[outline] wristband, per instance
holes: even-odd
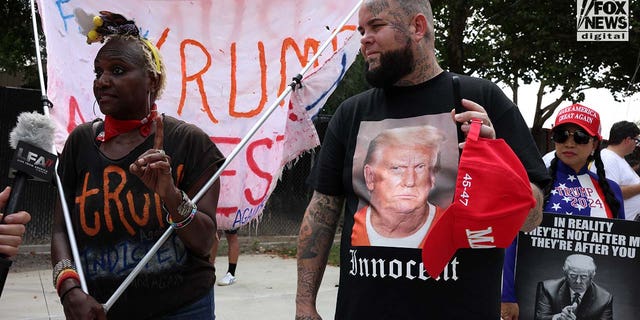
[[[68,293],[72,291],[72,290],[77,288],[81,289],[81,286],[77,285],[76,285],[74,286],[73,286],[68,289],[60,296],[60,301],[62,305],[64,300],[64,299]]]
[[[58,261],[54,267],[53,266],[52,276],[53,286],[56,287],[57,279],[62,271],[66,269],[69,269],[76,270],[76,268],[73,262],[69,259],[63,259],[59,261]]]
[[[55,287],[57,292],[59,293],[60,287],[63,282],[68,279],[75,279],[79,282],[80,282],[80,278],[78,274],[75,270],[71,269],[64,269],[59,275],[56,280],[56,282]]]
[[[188,216],[183,220],[179,222],[175,223],[168,212],[167,213],[166,219],[172,228],[176,229],[180,229],[186,227],[194,218],[197,212],[197,208],[193,208],[191,211],[190,215]]]
[[[184,191],[181,190],[182,202],[178,205],[177,209],[177,213],[181,216],[185,218],[189,216],[193,209],[197,209],[196,205],[194,204]]]

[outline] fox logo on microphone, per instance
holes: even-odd
[[[11,167],[16,170],[22,171],[39,180],[47,181],[47,182],[52,180],[54,167],[56,160],[56,156],[24,141],[19,141],[13,158]]]

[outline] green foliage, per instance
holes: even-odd
[[[322,114],[333,114],[339,105],[348,98],[358,93],[366,90],[370,88],[364,76],[365,64],[362,55],[358,54],[354,62],[347,71],[342,81],[338,85],[335,90],[331,95],[320,112]]]
[[[640,50],[640,19],[636,18],[640,10],[640,1],[630,1],[630,29],[628,42],[576,41],[576,0],[541,1],[511,0],[432,0],[436,38],[436,49],[441,67],[451,71],[483,77],[509,86],[514,93],[513,100],[518,103],[518,88],[520,84],[541,83],[537,101],[523,101],[528,105],[535,104],[536,112],[533,129],[538,131],[563,100],[578,102],[584,100],[584,90],[591,88],[607,88],[619,100],[640,91],[640,84],[637,79],[638,57]],[[341,101],[368,88],[362,75],[363,65],[362,57],[358,58],[330,99],[321,113],[332,114]],[[548,105],[540,104],[544,95],[555,91],[562,91],[562,96]]]
[[[637,79],[640,47],[640,1],[629,1],[630,11],[629,21],[631,25],[628,42],[576,42],[576,0],[540,1],[516,0],[431,0],[434,13],[436,36],[436,49],[442,67],[455,72],[475,75],[506,84],[515,92],[513,99],[518,104],[517,90],[519,83],[541,83],[538,99],[535,103],[536,113],[533,128],[539,130],[544,122],[551,116],[561,101],[568,99],[578,102],[584,99],[583,90],[590,88],[608,88],[618,100],[640,91],[640,84]],[[0,0],[0,72],[24,76],[29,87],[36,87],[38,82],[37,67],[29,0]],[[363,58],[359,55],[322,110],[321,114],[332,114],[342,101],[353,95],[369,88],[363,76],[364,64]],[[541,105],[543,95],[556,90],[563,92],[562,97],[546,106]],[[39,30],[42,51],[45,47],[43,33]],[[43,61],[47,55],[42,52]]]
[[[327,264],[331,266],[340,266],[340,243],[334,243],[330,250],[328,258],[328,262]]]
[[[0,71],[9,75],[22,77],[26,83],[26,87],[34,88],[39,86],[36,56],[31,15],[30,2],[26,0],[0,0],[0,37]],[[42,35],[41,29],[38,34]]]
[[[637,79],[638,57],[640,50],[640,19],[636,18],[640,10],[640,1],[630,1],[630,17],[631,26],[628,42],[612,42],[576,41],[576,0],[545,1],[507,0],[469,0],[443,1],[433,0],[436,35],[436,44],[443,67],[450,70],[475,75],[506,84],[515,92],[513,99],[517,104],[517,92],[519,83],[542,83],[537,101],[527,101],[523,103],[535,104],[536,114],[533,127],[534,131],[539,130],[563,100],[578,102],[584,99],[583,91],[589,88],[607,88],[618,100],[640,91],[640,84]],[[546,106],[541,105],[542,96],[553,91],[561,91],[563,96]],[[460,30],[459,25],[465,25],[464,30]]]

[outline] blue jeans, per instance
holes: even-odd
[[[199,300],[178,310],[172,314],[165,316],[160,319],[165,320],[215,320],[214,288],[212,287],[209,293]]]

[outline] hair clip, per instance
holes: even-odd
[[[133,20],[129,20],[123,16],[119,14],[106,11],[100,11],[98,15],[89,14],[80,8],[74,8],[74,14],[77,22],[81,29],[82,34],[87,35],[87,43],[90,44],[96,42],[104,42],[105,38],[111,35],[130,35],[136,37],[140,37],[139,29],[138,29]]]
[[[155,70],[158,74],[162,73],[160,57],[158,50],[150,41],[142,37],[138,28],[133,20],[130,20],[119,14],[106,11],[99,11],[99,15],[88,14],[82,8],[74,8],[74,14],[77,22],[81,29],[81,31],[87,38],[87,43],[90,44],[97,42],[104,42],[105,38],[112,35],[129,35],[139,38],[150,51],[153,57]]]

